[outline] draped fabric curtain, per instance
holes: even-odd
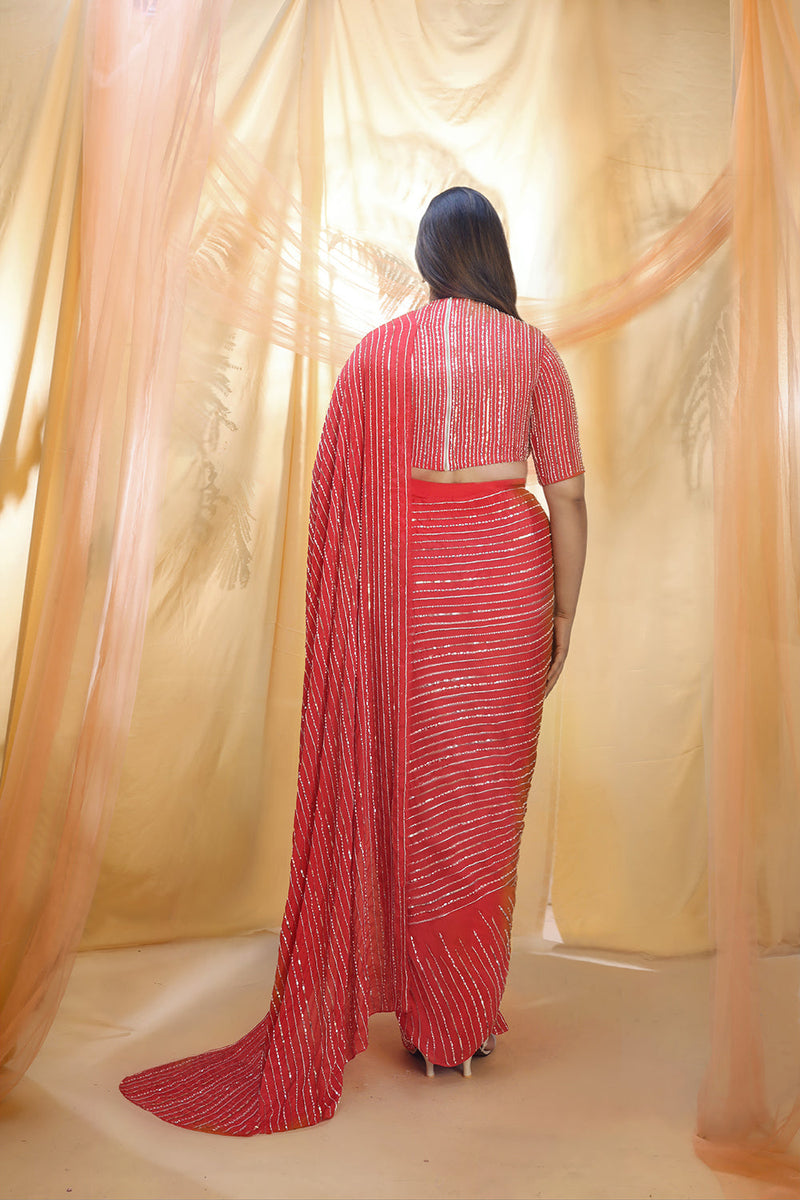
[[[41,301],[51,281],[45,278],[32,292],[17,367],[13,404],[24,398],[37,317],[43,339],[51,340],[53,361],[3,767],[0,842],[4,899],[0,913],[3,966],[0,1020],[4,1080],[15,1081],[49,1027],[91,901],[131,720],[154,564],[158,506],[177,370],[188,247],[207,161],[221,23],[220,5],[174,0],[154,24],[146,7],[89,4],[82,33],[83,54],[82,165],[63,255],[64,286],[53,332],[45,327]],[[80,15],[74,7],[66,14],[70,38]],[[73,80],[65,93],[72,104]],[[63,171],[77,176],[74,163]],[[48,262],[35,267],[44,276]]]
[[[546,708],[519,874],[517,941],[539,938],[549,891],[564,942],[662,957],[718,948],[712,1050],[700,1111],[698,1150],[712,1165],[797,1182],[787,1148],[794,1127],[769,1107],[755,994],[761,951],[798,947],[798,467],[798,11],[785,0],[570,3],[320,0],[189,4],[189,0],[37,0],[10,6],[0,83],[7,118],[0,132],[0,289],[6,341],[0,362],[5,419],[0,454],[0,718],[9,711],[0,796],[0,992],[4,1089],[26,1068],[54,1014],[75,946],[110,946],[276,926],[286,893],[303,660],[304,543],[311,464],[335,372],[366,330],[426,298],[411,257],[416,224],[430,195],[454,183],[471,183],[492,197],[507,224],[523,312],[562,347],[578,396],[593,526],[586,579],[567,672]]]
[[[738,365],[735,387],[715,438],[715,533],[714,686],[710,757],[711,769],[712,909],[717,951],[713,998],[711,1060],[700,1098],[697,1149],[711,1166],[764,1176],[796,1196],[800,1180],[797,1158],[786,1150],[800,1127],[800,1094],[780,1119],[771,1110],[760,1021],[758,941],[797,945],[798,801],[800,794],[800,329],[800,39],[785,4],[743,2],[737,23],[739,64],[733,131],[735,178],[733,245],[737,287]],[[779,911],[762,900],[783,897]]]

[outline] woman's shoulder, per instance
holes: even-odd
[[[345,362],[342,369],[343,373],[357,371],[382,359],[391,359],[407,345],[417,323],[420,309],[415,309],[399,315],[372,329],[360,338]]]
[[[418,321],[421,309],[417,308],[401,314],[374,328],[361,338],[355,349],[363,354],[368,354],[406,336],[411,332]]]
[[[490,329],[496,341],[504,347],[511,347],[526,358],[531,358],[535,366],[541,356],[547,339],[541,329],[520,317],[479,302],[472,302],[475,308],[468,316]]]

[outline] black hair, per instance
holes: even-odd
[[[415,249],[415,258],[421,274],[429,286],[432,300],[453,296],[469,298],[482,302],[519,319],[516,303],[516,285],[506,237],[499,215],[489,200],[481,193],[469,187],[456,186],[439,193],[430,202],[420,222]]]

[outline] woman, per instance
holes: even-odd
[[[175,1125],[242,1136],[310,1125],[334,1115],[346,1062],[367,1046],[368,1015],[381,1010],[397,1013],[404,1044],[431,1064],[468,1066],[507,1027],[498,1008],[508,968],[517,856],[544,697],[560,674],[568,648],[585,554],[583,479],[573,396],[563,365],[547,339],[518,318],[514,278],[502,225],[489,200],[470,188],[452,188],[433,199],[420,224],[415,257],[432,295],[429,303],[372,331],[359,343],[337,380],[315,461],[310,509],[306,609],[306,651],[297,799],[289,890],[271,1006],[263,1020],[238,1043],[127,1077],[120,1088],[129,1099]],[[529,452],[545,490],[551,523],[524,485]]]

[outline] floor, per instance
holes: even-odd
[[[0,1109],[0,1198],[11,1200],[68,1197],[72,1200],[223,1197],[262,1200],[468,1198],[709,1198],[734,1194],[693,1155],[692,1138],[696,1094],[707,1051],[709,960],[673,960],[665,964],[574,956],[553,943],[515,951],[503,1009],[511,1029],[490,1058],[476,1062],[472,1079],[441,1069],[433,1080],[403,1051],[392,1016],[373,1017],[371,1048],[347,1067],[343,1100],[334,1119],[314,1129],[248,1139],[229,1139],[172,1128],[126,1102],[116,1089],[121,1076],[138,1068],[233,1041],[256,1022],[265,1007],[277,951],[274,933],[235,938],[80,954],[55,1025],[30,1072]]]

